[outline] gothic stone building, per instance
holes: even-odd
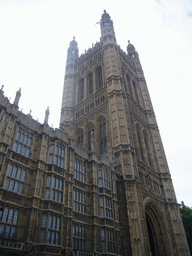
[[[69,46],[65,73],[60,124],[60,129],[53,129],[48,124],[49,110],[46,111],[44,124],[35,121],[30,114],[26,115],[20,111],[18,105],[21,94],[20,89],[17,93],[13,104],[4,96],[3,87],[0,91],[0,241],[0,255],[39,255],[45,256],[52,255],[97,256],[101,255],[136,256],[179,256],[190,255],[172,183],[156,120],[138,54],[133,45],[129,42],[126,53],[117,45],[112,20],[105,10],[101,19],[101,40],[79,57],[77,43],[74,37]]]

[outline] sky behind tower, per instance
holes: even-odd
[[[48,105],[50,110],[49,125],[54,127],[59,127],[60,114],[67,49],[71,40],[75,35],[79,50],[79,55],[100,40],[100,26],[95,24],[99,21],[105,8],[113,21],[117,42],[125,52],[129,39],[138,52],[152,101],[169,165],[178,201],[183,200],[188,206],[192,206],[192,125],[191,117],[192,109],[192,0],[131,0],[111,1],[101,0],[93,1],[83,0],[79,1],[55,0],[0,0],[0,85],[4,83],[4,94],[13,102],[17,90],[21,87],[22,95],[19,104],[20,110],[27,114],[32,110],[33,118],[43,124],[45,112]]]

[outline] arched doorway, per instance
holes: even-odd
[[[151,202],[148,202],[145,207],[145,214],[146,224],[148,235],[150,248],[151,250],[152,256],[167,256],[171,255],[169,250],[169,240],[167,236],[166,226],[165,223],[164,218],[162,214],[157,205]]]

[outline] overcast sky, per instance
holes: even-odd
[[[4,94],[13,102],[17,90],[21,87],[22,94],[19,105],[20,109],[27,114],[32,110],[32,117],[43,124],[46,107],[49,106],[50,110],[49,126],[59,127],[60,114],[67,49],[74,35],[78,44],[80,54],[100,40],[100,26],[94,24],[99,21],[104,9],[108,12],[114,23],[117,42],[125,52],[129,39],[138,52],[145,76],[156,116],[169,165],[178,201],[184,201],[186,205],[192,206],[192,82],[192,0],[129,0],[113,1],[99,0],[95,1],[83,0],[79,1],[55,0],[0,0],[0,85],[4,84]]]

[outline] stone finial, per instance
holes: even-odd
[[[128,44],[127,49],[128,57],[131,58],[136,58],[138,55],[135,49],[134,44],[133,46],[130,42],[130,40],[128,40]]]
[[[19,100],[21,96],[21,88],[19,88],[19,89],[16,93],[15,99],[13,104],[16,106],[18,106]]]
[[[48,126],[48,120],[50,111],[49,113],[49,108],[48,106],[46,112],[45,110],[45,115],[44,124],[47,124]]]
[[[0,95],[3,95],[4,94],[3,87],[4,89],[4,85],[3,84],[0,90]]]

